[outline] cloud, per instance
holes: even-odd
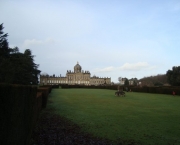
[[[138,62],[136,63],[126,63],[120,67],[120,70],[125,70],[138,71],[142,69],[145,69],[151,66],[146,62]]]
[[[51,44],[55,42],[55,40],[51,38],[48,38],[44,40],[29,39],[27,39],[23,42],[22,47],[22,48],[26,49],[36,46],[44,45]]]
[[[113,66],[102,68],[97,68],[91,71],[94,73],[106,72],[121,71],[139,71],[145,69],[151,70],[156,68],[158,67],[150,65],[146,62],[139,62],[135,63],[126,63],[119,67],[113,67]]]
[[[115,68],[115,67],[110,66],[110,67],[103,68],[101,69],[102,68],[97,68],[91,71],[94,73],[95,71],[95,73],[106,72],[110,72],[116,69]]]

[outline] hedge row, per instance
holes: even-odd
[[[0,137],[1,135],[1,140],[0,144],[3,145],[10,145],[14,144],[14,145],[18,144],[27,145],[30,138],[33,124],[33,107],[35,103],[37,88],[35,87],[24,86],[6,85],[0,85],[0,94],[1,92],[0,103],[1,120],[0,122],[1,126]]]
[[[180,95],[180,87],[177,86],[173,87],[175,86],[171,87],[173,86],[161,87],[142,87],[126,86],[111,85],[101,86],[92,86],[76,85],[61,85],[61,88],[65,89],[74,88],[83,88],[98,89],[106,89],[117,90],[118,88],[123,90],[126,91],[131,91],[129,90],[136,92],[154,93],[163,94],[172,94],[173,90],[176,94],[176,95]]]
[[[31,134],[37,120],[40,112],[42,108],[42,106],[45,107],[47,103],[47,96],[49,92],[49,88],[45,88],[39,89],[36,87],[30,86],[16,85],[4,84],[0,84],[0,111],[1,117],[0,122],[1,126],[0,131],[0,144],[3,145],[29,145],[30,143]]]
[[[46,87],[41,87],[40,89],[39,87],[37,91],[42,93],[42,108],[46,108],[47,104],[48,95],[50,91],[50,88]]]
[[[132,91],[137,92],[154,93],[161,94],[172,94],[173,90],[174,91],[176,95],[180,95],[180,87],[136,87],[132,88]]]
[[[48,88],[50,94],[51,92],[54,87],[54,85],[42,85],[44,86],[39,86],[39,88]]]
[[[100,86],[97,86],[93,85],[89,86],[81,85],[69,85],[65,84],[67,85],[61,85],[61,88],[65,89],[74,88],[83,88],[96,89],[106,89],[117,90],[117,87],[119,86],[115,85],[106,85],[102,86],[104,85]]]
[[[38,87],[49,87],[52,91],[52,89],[59,88],[59,85],[43,85]]]
[[[38,119],[40,113],[42,109],[42,103],[43,105],[42,99],[42,95],[43,97],[42,92],[37,92],[36,96],[36,100],[34,106],[34,117],[33,124],[35,125]]]

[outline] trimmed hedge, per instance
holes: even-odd
[[[100,86],[97,86],[93,85],[89,86],[83,85],[71,85],[63,84],[65,85],[61,85],[61,88],[65,89],[74,88],[83,88],[96,89],[106,89],[117,90],[117,87],[119,86],[115,85],[106,85],[102,86],[104,85]]]
[[[41,110],[46,107],[47,103],[47,99],[48,95],[51,91],[52,87],[48,86],[48,87],[37,88],[36,86],[10,85],[12,84],[0,84],[0,111],[1,117],[0,122],[1,126],[0,131],[0,145],[28,145],[30,144],[31,134],[34,127],[38,119]]]
[[[50,92],[51,94],[51,90],[54,89],[59,88],[59,85],[43,85],[38,87],[43,88],[41,87],[45,88],[43,87],[48,87],[50,90],[49,94]]]
[[[33,122],[35,125],[37,121],[40,113],[42,109],[42,92],[37,92],[36,96],[36,100],[34,106],[34,118]]]
[[[0,144],[3,145],[28,145],[30,141],[32,131],[34,123],[34,115],[35,109],[34,105],[36,101],[36,99],[37,87],[27,86],[18,85],[0,84],[0,111],[1,117],[0,122],[1,126],[0,133]]]
[[[180,95],[180,87],[178,86],[171,86],[163,87],[165,86],[159,87],[146,87],[148,86],[142,87],[127,86],[119,86],[119,89],[121,89],[125,91],[127,90],[125,88],[127,87],[129,92],[130,90],[136,92],[152,93],[165,94],[172,94],[173,91],[175,91],[176,95]],[[65,85],[61,85],[61,88],[65,89],[76,88],[82,88],[97,89],[107,89],[116,90],[118,89],[118,85],[111,85],[99,86],[95,86],[91,85],[93,86],[77,85],[71,85],[63,84]]]
[[[52,85],[50,86],[54,89],[59,88],[59,85]]]
[[[37,91],[42,93],[42,108],[46,108],[47,104],[48,95],[51,89],[50,87],[41,87],[37,89]]]
[[[167,87],[136,87],[132,88],[132,91],[137,92],[153,93],[162,94],[172,94],[173,90],[176,94],[176,95],[180,95],[180,87],[177,87],[169,86]]]
[[[49,89],[49,93],[51,93],[53,86],[51,85],[42,85],[44,86],[39,86],[39,88],[48,88]]]

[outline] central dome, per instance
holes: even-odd
[[[74,67],[74,72],[76,73],[81,72],[81,67],[78,62],[77,63]]]

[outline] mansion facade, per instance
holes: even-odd
[[[92,76],[91,78],[91,75],[89,71],[83,71],[81,66],[80,66],[78,62],[77,63],[74,67],[74,71],[67,70],[66,76],[65,77],[61,77],[61,75],[56,77],[55,75],[51,76],[47,75],[40,75],[40,84],[47,85],[67,84],[70,85],[97,85],[95,86],[102,85],[110,85],[111,83],[111,78],[106,77],[102,78],[103,77]]]

